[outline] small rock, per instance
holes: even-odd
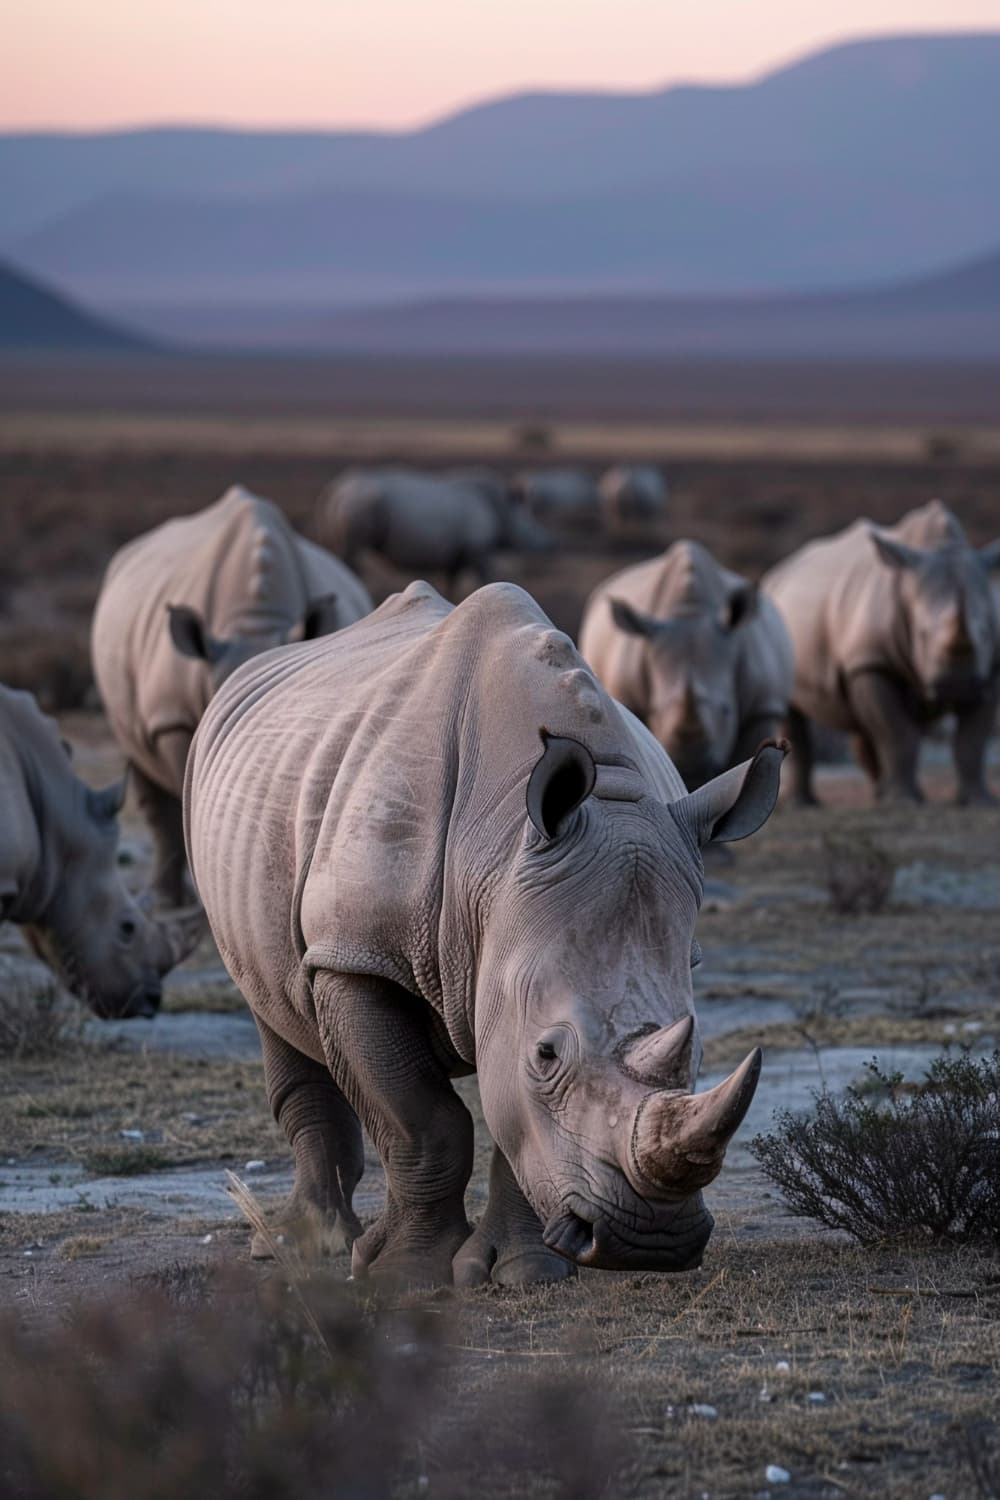
[[[945,1496],[939,1493],[935,1493],[929,1497],[929,1500],[946,1500]]]
[[[693,1403],[687,1407],[689,1414],[707,1420],[715,1420],[718,1416],[718,1411],[714,1406],[703,1403]]]
[[[783,1374],[787,1374],[790,1373],[790,1365],[788,1361],[784,1360],[780,1360],[776,1362],[775,1367],[776,1372]]]
[[[807,1400],[810,1404],[820,1405],[825,1403],[827,1399],[825,1393],[818,1391],[813,1391],[808,1393]]]
[[[213,1242],[214,1236],[212,1233],[207,1233],[202,1237],[200,1242],[206,1245]]]
[[[768,1464],[765,1470],[765,1477],[768,1482],[774,1484],[781,1484],[788,1483],[791,1478],[790,1472],[782,1467],[774,1464]]]
[[[243,1169],[247,1173],[260,1172],[265,1170],[266,1164],[264,1160],[258,1159],[253,1159],[246,1162]]]
[[[761,1403],[771,1403],[772,1398],[771,1394],[766,1384],[761,1387],[758,1398]]]
[[[125,1129],[119,1131],[119,1137],[123,1139],[139,1142],[145,1141],[145,1132],[140,1129]]]

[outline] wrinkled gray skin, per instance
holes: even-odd
[[[455,593],[462,573],[471,571],[481,583],[490,579],[493,554],[501,550],[533,552],[549,551],[551,540],[542,527],[510,500],[506,486],[486,469],[438,475],[388,468],[349,470],[323,491],[318,504],[317,531],[326,543],[352,566],[358,566],[364,552],[373,552],[405,574],[429,572],[445,574],[449,592]]]
[[[604,524],[611,531],[627,529],[631,526],[662,521],[666,514],[668,493],[666,483],[661,470],[655,466],[618,464],[605,472],[598,483]]]
[[[270,502],[236,485],[205,510],[167,522],[121,548],[109,565],[95,610],[91,647],[95,677],[110,725],[132,768],[139,801],[152,830],[156,847],[155,890],[166,905],[180,905],[188,898],[180,803],[185,764],[193,733],[213,692],[243,661],[282,642],[329,633],[361,617],[373,607],[366,588],[344,564],[294,532],[282,512]]]
[[[0,686],[0,918],[21,924],[37,953],[51,966],[66,986],[101,1018],[151,1016],[159,1009],[162,976],[193,949],[205,926],[202,912],[178,914],[168,922],[153,921],[122,885],[117,871],[118,811],[124,796],[124,783],[95,792],[74,775],[66,748],[54,722],[41,713],[32,695]]]
[[[862,519],[834,536],[807,545],[766,575],[761,585],[782,612],[795,645],[796,672],[788,730],[793,749],[793,789],[800,802],[814,803],[810,720],[850,733],[856,757],[880,800],[922,801],[917,775],[920,741],[930,725],[948,712],[955,715],[953,746],[960,804],[992,802],[984,777],[985,752],[1000,697],[1000,619],[991,589],[990,570],[1000,566],[1000,541],[978,551],[970,546],[957,518],[937,500],[907,514],[895,527],[883,530]]]
[[[185,824],[192,869],[224,962],[251,1005],[261,1032],[270,1102],[296,1154],[296,1186],[277,1229],[302,1237],[310,1223],[338,1224],[353,1245],[353,1272],[431,1283],[525,1282],[567,1276],[579,1265],[676,1271],[697,1264],[713,1226],[700,1191],[714,1176],[757,1083],[758,1051],[718,1089],[692,1096],[700,1049],[694,1024],[691,977],[704,845],[751,834],[774,806],[782,751],[775,746],[691,796],[651,735],[601,689],[572,646],[522,590],[504,583],[479,590],[454,610],[425,583],[414,583],[344,634],[260,658],[241,669],[213,700],[195,738],[185,785]],[[472,1122],[449,1080],[477,1070],[485,1119],[496,1144],[488,1209],[473,1233],[463,1210],[473,1151]],[[387,1169],[387,1204],[379,1221],[362,1234],[350,1202],[363,1168],[360,1119]]]
[[[668,753],[690,790],[752,754],[762,740],[776,735],[786,716],[792,687],[793,657],[789,635],[776,608],[746,579],[720,566],[701,544],[681,540],[652,560],[626,569],[599,584],[584,608],[579,650],[609,692],[644,721]]]
[[[599,525],[601,518],[601,498],[596,483],[586,470],[565,468],[546,468],[520,474],[514,481],[514,487],[527,511],[541,523],[558,529],[575,530]]]

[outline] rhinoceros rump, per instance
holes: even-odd
[[[919,801],[917,769],[921,738],[932,721],[950,712],[956,717],[953,745],[960,803],[992,801],[984,779],[985,751],[1000,697],[1000,620],[990,586],[990,570],[1000,566],[1000,541],[978,552],[971,547],[956,517],[937,500],[909,513],[894,527],[884,531],[862,519],[832,537],[808,544],[766,575],[762,586],[784,615],[795,647],[795,678],[788,732],[793,746],[793,786],[799,801],[814,802],[809,719],[851,733],[856,756],[880,798]]]
[[[512,503],[506,485],[488,470],[469,470],[440,475],[388,468],[348,470],[322,492],[317,507],[317,533],[354,568],[367,551],[375,554],[406,574],[430,572],[445,574],[449,591],[455,593],[462,573],[470,570],[482,584],[489,581],[493,554],[501,550],[545,552],[552,541],[535,520]]]
[[[698,543],[679,539],[658,557],[624,570],[601,583],[586,603],[580,634],[580,651],[608,691],[644,721],[667,751],[689,788],[696,787],[723,769],[749,756],[762,740],[774,736],[787,714],[793,675],[792,645],[777,609],[744,578],[724,568]]]
[[[155,888],[168,904],[179,905],[185,897],[185,865],[179,800],[191,737],[214,689],[243,661],[282,642],[332,632],[368,613],[372,603],[362,583],[338,560],[295,533],[277,506],[236,486],[199,513],[170,521],[121,548],[109,565],[95,611],[92,635],[93,670],[110,725],[132,768],[139,800],[156,842]]]
[[[262,1036],[269,1098],[296,1156],[296,1185],[280,1226],[293,1235],[320,1217],[354,1241],[354,1271],[438,1282],[524,1282],[571,1274],[573,1264],[675,1270],[696,1264],[713,1227],[699,1190],[717,1174],[726,1144],[749,1105],[760,1063],[756,1050],[726,1084],[701,1096],[690,1093],[700,1054],[693,1016],[691,962],[702,880],[701,847],[751,834],[768,816],[777,795],[782,748],[766,747],[749,763],[688,795],[666,754],[640,723],[603,691],[574,649],[524,592],[510,584],[485,587],[456,608],[419,582],[340,635],[263,656],[243,667],[213,700],[194,740],[185,783],[185,825],[192,870],[223,960],[252,1007]],[[449,1078],[477,1070],[485,1119],[496,1143],[488,1210],[471,1233],[463,1198],[472,1165],[472,1123]],[[385,1164],[388,1193],[383,1217],[362,1236],[350,1202],[363,1164],[359,1116]]]
[[[202,912],[178,913],[169,921],[153,921],[122,886],[116,868],[117,814],[124,796],[124,783],[95,792],[76,777],[55,724],[43,715],[31,695],[0,687],[0,806],[3,810],[0,846],[0,915],[23,926],[34,948],[73,993],[102,1018],[151,1016],[160,1005],[161,977],[191,951],[205,927]]]

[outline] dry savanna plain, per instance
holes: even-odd
[[[0,1414],[0,1432],[50,1478],[30,1495],[408,1495],[985,1497],[1000,1494],[1000,1260],[994,1250],[895,1239],[864,1247],[792,1214],[747,1147],[781,1109],[810,1110],[816,1090],[844,1091],[872,1060],[915,1079],[939,1053],[988,1055],[1000,1034],[1000,809],[956,809],[945,745],[929,743],[923,771],[928,803],[906,811],[872,805],[860,776],[831,740],[816,810],[782,805],[761,833],[710,868],[695,992],[710,1082],[759,1042],[765,1053],[758,1096],[708,1197],[717,1225],[701,1269],[677,1276],[592,1272],[554,1286],[377,1299],[348,1278],[347,1256],[249,1263],[250,1226],[227,1187],[227,1168],[248,1186],[250,1216],[276,1205],[290,1184],[289,1154],[267,1111],[255,1028],[208,938],[171,978],[157,1020],[100,1024],[65,1005],[12,926],[0,932]],[[574,634],[586,594],[607,573],[684,535],[702,540],[728,565],[756,576],[805,540],[865,515],[885,523],[936,494],[955,508],[976,543],[1000,533],[1000,436],[968,371],[934,395],[920,376],[840,378],[837,399],[794,378],[718,376],[728,401],[690,396],[712,388],[706,372],[630,375],[634,400],[613,380],[602,408],[598,383],[499,393],[484,375],[478,406],[470,378],[396,380],[379,411],[371,369],[354,405],[344,376],[298,410],[278,366],[238,381],[201,368],[130,380],[118,368],[0,370],[0,681],[32,689],[60,720],[83,778],[102,784],[122,769],[90,684],[86,635],[103,568],[115,547],[171,515],[203,507],[236,480],[276,500],[308,535],[319,490],[346,462],[490,463],[505,471],[554,461],[601,467],[624,456],[662,463],[671,487],[663,532],[563,534],[552,557],[500,557],[497,572],[528,587],[559,626]],[[895,872],[888,902],[869,915],[836,914],[826,885],[832,843],[877,849]],[[128,803],[120,848],[126,880],[141,886],[151,857],[146,828]],[[478,1125],[470,1215],[484,1207],[488,1148],[472,1080],[461,1083]],[[359,1202],[365,1219],[379,1211],[381,1173],[371,1152]],[[406,581],[373,564],[365,576],[377,600]]]

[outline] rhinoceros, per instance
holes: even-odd
[[[601,500],[596,483],[585,469],[551,467],[523,473],[515,479],[515,488],[528,512],[541,523],[571,530],[589,527],[599,523],[601,516]]]
[[[449,592],[455,592],[462,572],[472,572],[481,583],[489,580],[493,553],[502,550],[533,552],[549,550],[551,539],[533,519],[511,503],[504,487],[488,480],[482,471],[436,475],[404,469],[359,469],[347,471],[323,491],[318,502],[317,533],[352,566],[357,566],[363,552],[373,552],[404,573],[434,572],[446,575]]]
[[[786,717],[793,679],[793,655],[788,633],[776,608],[745,578],[720,566],[707,549],[695,542],[680,539],[658,557],[620,572],[600,584],[586,603],[580,636],[580,651],[608,691],[645,722],[669,754],[688,787],[692,789],[750,754],[762,740],[775,734]]]
[[[811,741],[808,720],[851,733],[856,756],[880,799],[920,801],[917,771],[921,737],[933,721],[949,712],[955,715],[953,746],[960,804],[992,801],[984,776],[985,748],[994,723],[1000,689],[1000,618],[991,594],[990,570],[1000,566],[1000,541],[977,552],[969,543],[957,518],[938,500],[908,513],[896,526],[883,530],[862,519],[835,535],[806,545],[766,575],[761,585],[782,612],[794,642],[796,666],[788,730],[793,749],[793,789],[800,802],[814,802]]]
[[[222,958],[258,1019],[271,1104],[296,1156],[296,1187],[277,1228],[294,1236],[314,1215],[337,1221],[353,1248],[353,1271],[441,1283],[522,1282],[570,1274],[575,1265],[676,1270],[697,1264],[713,1226],[700,1191],[714,1177],[756,1086],[761,1056],[756,1050],[719,1087],[692,1095],[700,1050],[693,1014],[691,977],[704,845],[748,836],[767,818],[777,794],[782,747],[763,748],[753,760],[689,795],[662,748],[633,716],[614,702],[530,597],[512,584],[489,585],[453,608],[426,583],[414,583],[343,634],[261,657],[241,669],[213,700],[194,740],[185,783],[185,828],[191,868]],[[478,1071],[483,1113],[496,1145],[486,1214],[472,1233],[463,1207],[473,1150],[472,1122],[449,1079]],[[383,1216],[362,1235],[351,1202],[363,1165],[359,1117],[383,1159],[389,1188]]]
[[[167,522],[119,549],[107,569],[95,612],[91,644],[94,675],[112,729],[131,766],[139,800],[153,833],[156,846],[155,889],[167,904],[180,905],[185,897],[185,864],[180,808],[184,768],[192,735],[213,691],[244,659],[283,641],[331,632],[361,617],[372,608],[366,588],[344,564],[297,534],[274,504],[236,485],[203,511]]]
[[[42,713],[32,695],[0,686],[0,916],[23,926],[30,943],[68,988],[101,1018],[152,1016],[159,1008],[162,976],[193,949],[205,927],[202,912],[176,913],[167,921],[153,920],[123,886],[117,872],[118,813],[125,793],[124,782],[98,790],[90,789],[73,772],[67,748],[54,722]]]
[[[666,514],[667,486],[661,470],[657,466],[618,464],[605,472],[599,481],[598,487],[605,526],[611,531],[625,529],[638,524],[648,524],[662,520]]]

